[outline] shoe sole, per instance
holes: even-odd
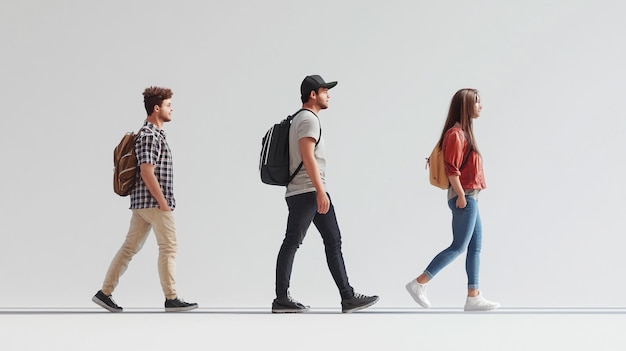
[[[416,296],[410,287],[411,283],[408,283],[405,287],[407,291],[411,296],[414,300],[416,302],[422,307],[425,308],[429,308],[430,306],[430,304],[428,304],[423,301]]]
[[[490,307],[491,308],[473,309],[468,309],[464,308],[464,311],[467,312],[486,312],[495,310],[499,308],[500,308],[499,304],[498,306]]]
[[[310,310],[307,308],[305,309],[272,309],[272,313],[282,314],[289,313],[304,313]]]
[[[93,298],[92,296],[92,301],[101,307],[109,311],[110,312],[116,313],[123,312],[123,309],[116,309],[109,306],[101,300],[95,296]]]
[[[178,307],[167,307],[165,308],[165,312],[181,312],[193,310],[198,308],[198,305],[194,305],[196,306]]]
[[[342,313],[350,313],[365,309],[372,306],[373,305],[379,301],[379,298],[375,298],[377,299],[365,305],[360,306],[349,309],[342,309]]]

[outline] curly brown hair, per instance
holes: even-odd
[[[169,99],[174,95],[171,89],[162,87],[150,86],[144,90],[143,94],[144,98],[144,105],[148,116],[152,114],[155,106],[161,106],[164,100]]]

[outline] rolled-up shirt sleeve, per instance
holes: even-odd
[[[157,165],[160,157],[161,151],[161,144],[157,137],[153,134],[146,133],[141,135],[136,145],[136,152],[139,165],[146,163],[154,165]]]
[[[314,138],[316,142],[320,135],[320,127],[318,119],[312,116],[305,115],[302,119],[297,128],[297,139],[299,140],[303,138],[309,137]]]
[[[451,131],[444,140],[443,147],[444,162],[447,176],[454,176],[452,175],[460,176],[461,174],[460,169],[462,165],[465,152],[464,150],[466,142],[464,136],[457,131]]]
[[[448,177],[453,176],[458,176],[463,189],[485,189],[486,187],[482,163],[482,159],[479,153],[471,149],[468,141],[465,136],[464,132],[458,128],[451,128],[444,137],[442,148],[446,174]]]

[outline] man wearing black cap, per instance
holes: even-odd
[[[341,248],[341,237],[332,202],[325,188],[325,149],[318,116],[319,111],[328,108],[329,90],[337,85],[337,82],[325,82],[318,74],[304,77],[301,86],[302,109],[293,118],[289,134],[290,160],[290,172],[295,172],[302,161],[303,166],[287,186],[286,199],[289,211],[286,233],[277,258],[276,277],[276,298],[272,304],[272,313],[293,313],[306,312],[309,308],[290,297],[288,290],[295,254],[312,222],[321,234],[325,248],[327,263],[341,296],[342,313],[349,313],[369,307],[378,301],[378,296],[367,296],[356,293],[349,284]]]

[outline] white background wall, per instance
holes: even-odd
[[[488,189],[482,193],[480,203],[484,229],[481,281],[486,296],[508,306],[620,306],[624,304],[624,237],[623,138],[626,125],[623,99],[626,55],[624,14],[626,4],[618,0],[488,1],[225,1],[24,1],[0,2],[0,99],[2,106],[0,233],[1,305],[21,307],[91,306],[90,297],[99,289],[109,262],[123,241],[130,216],[128,201],[112,192],[112,150],[124,132],[138,129],[145,115],[141,93],[150,84],[173,88],[174,121],[166,126],[175,161],[176,219],[179,233],[178,286],[181,297],[206,306],[269,307],[273,297],[275,260],[283,236],[287,212],[282,189],[261,184],[257,170],[261,138],[269,126],[299,108],[299,84],[307,73],[340,82],[331,92],[330,108],[321,114],[328,154],[328,180],[344,239],[344,253],[351,282],[358,292],[381,295],[379,306],[416,306],[403,289],[451,239],[450,218],[444,192],[429,185],[423,163],[439,136],[451,96],[461,87],[479,88],[484,108],[474,127],[485,164]],[[291,295],[313,306],[338,306],[339,296],[326,267],[321,239],[313,227],[295,258]],[[156,266],[157,248],[152,235],[123,277],[114,297],[124,307],[157,306],[163,304]],[[460,257],[431,282],[430,299],[436,307],[463,305],[465,293],[464,257]]]

